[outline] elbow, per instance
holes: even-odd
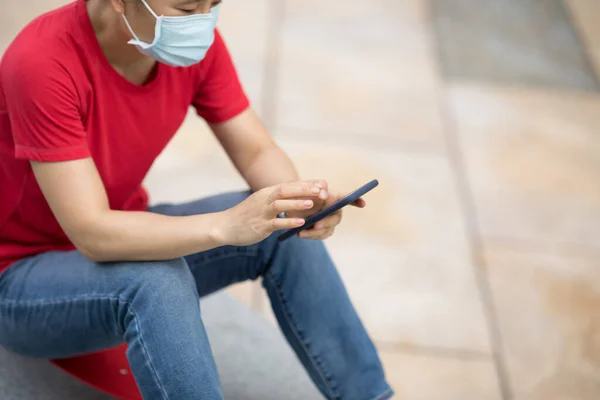
[[[95,246],[83,245],[76,245],[77,250],[84,256],[88,259],[94,262],[98,263],[111,261],[107,253],[98,248],[93,247]]]
[[[91,244],[91,243],[80,240],[73,240],[73,243],[78,251],[85,257],[90,260],[97,263],[110,261],[107,252],[101,248],[101,246]]]
[[[94,262],[107,262],[114,261],[106,244],[93,229],[90,231],[81,231],[76,234],[71,236],[71,241],[79,252],[88,259]]]

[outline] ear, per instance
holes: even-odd
[[[125,3],[129,0],[109,0],[111,5],[116,13],[120,14],[124,14],[125,12]]]

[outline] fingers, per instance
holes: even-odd
[[[350,205],[360,208],[362,208],[366,207],[366,202],[363,198],[359,198]]]
[[[299,237],[304,239],[319,240],[323,240],[333,235],[335,229],[340,223],[342,219],[342,212],[341,210],[337,212],[319,222],[309,229],[303,231],[299,233]]]
[[[309,181],[312,182],[316,185],[322,189],[328,190],[328,182],[322,179],[314,179]]]
[[[280,199],[285,199],[301,197],[307,197],[316,196],[320,194],[323,190],[318,185],[313,182],[307,181],[300,181],[302,182],[287,183],[276,186],[275,188],[269,197],[269,203],[273,202]]]
[[[314,182],[316,186],[322,189],[318,194],[318,198],[323,201],[327,200],[329,198],[328,185],[326,181],[324,180],[315,180]]]
[[[315,230],[331,229],[334,228],[341,223],[342,217],[342,212],[341,210],[324,219],[315,224],[312,228]]]
[[[318,230],[312,229],[306,230],[299,233],[299,237],[303,239],[319,240],[323,240],[328,238],[333,235],[333,234],[335,230],[334,228],[325,228],[327,229],[322,229]]]
[[[327,190],[328,189],[322,189],[320,193],[318,194],[318,198],[323,201],[327,200],[329,198],[329,194]]]
[[[271,222],[273,231],[286,229],[290,229],[300,227],[305,224],[305,220],[300,218],[278,218],[271,220]]]
[[[299,211],[309,210],[314,206],[314,202],[311,200],[276,200],[269,205],[269,210],[272,214],[276,215],[282,212]]]

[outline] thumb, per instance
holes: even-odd
[[[360,198],[356,200],[350,205],[360,208],[362,208],[366,207],[366,201],[362,198]]]

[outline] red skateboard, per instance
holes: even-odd
[[[69,374],[91,386],[122,400],[143,400],[132,374],[126,355],[127,345],[125,344],[116,348],[67,359],[51,360],[52,363]]]

